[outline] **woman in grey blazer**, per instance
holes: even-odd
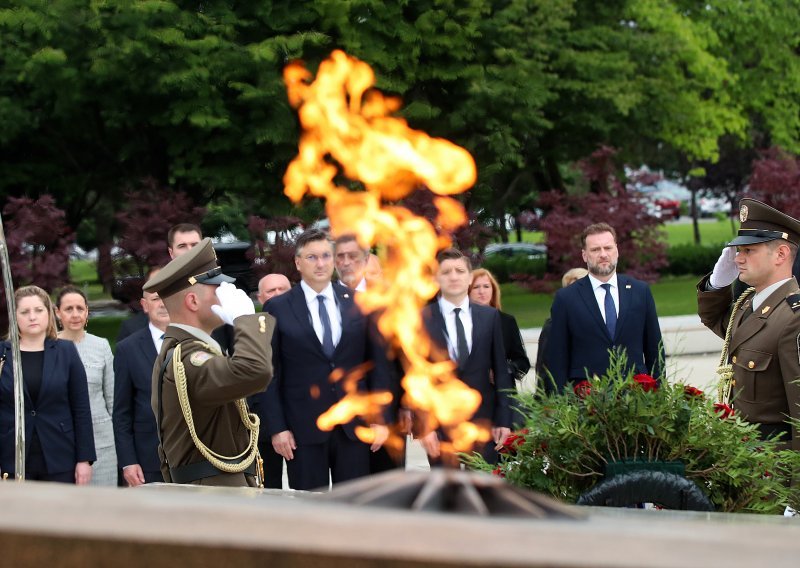
[[[74,341],[86,371],[97,459],[93,466],[92,485],[117,486],[117,460],[114,439],[112,417],[114,386],[113,357],[108,340],[85,332],[88,319],[88,301],[82,290],[73,286],[67,286],[60,291],[56,304],[56,314],[64,329],[59,332],[59,338]]]

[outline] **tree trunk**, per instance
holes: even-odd
[[[111,217],[103,212],[104,207],[99,207],[95,209],[95,226],[98,255],[97,264],[97,275],[105,293],[110,293],[112,289],[114,278],[112,253],[113,241],[111,233]]]

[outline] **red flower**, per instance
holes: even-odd
[[[516,453],[519,448],[525,441],[525,439],[522,433],[527,433],[527,429],[522,431],[518,434],[512,434],[507,437],[503,443],[503,447],[499,450],[501,454],[502,453],[507,453],[512,454]]]
[[[734,417],[735,413],[734,409],[726,404],[718,403],[714,403],[714,409],[721,419],[725,419]]]
[[[505,475],[501,468],[499,466],[492,471],[493,476],[494,475],[504,478],[506,476]]]
[[[654,391],[658,389],[658,382],[652,376],[645,374],[638,374],[633,377],[633,379],[636,383],[642,387],[645,392]]]
[[[585,399],[591,392],[591,383],[587,380],[582,380],[574,385],[573,390],[576,395],[581,399]]]
[[[704,395],[703,391],[695,387],[689,385],[685,385],[684,389],[684,393],[688,396],[693,397],[701,397]]]

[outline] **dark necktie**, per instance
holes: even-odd
[[[455,319],[455,323],[457,340],[457,362],[459,367],[463,367],[466,363],[469,353],[466,337],[465,330],[459,316],[460,316],[461,308],[455,308],[453,311]]]
[[[611,285],[608,283],[600,285],[605,289],[604,307],[606,316],[606,325],[613,340],[615,334],[616,325],[617,319],[617,315],[615,306],[611,292]]]
[[[324,353],[328,358],[332,358],[334,351],[334,347],[332,339],[332,330],[329,316],[325,306],[325,295],[318,295],[317,298],[318,299],[319,315],[322,326],[323,332],[322,348]]]

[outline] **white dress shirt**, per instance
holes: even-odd
[[[318,293],[307,284],[302,279],[300,285],[304,293],[310,315],[313,328],[321,344],[323,341],[323,330],[322,323],[319,316],[319,302],[316,296],[321,295],[325,296],[325,305],[331,324],[331,330],[333,345],[338,345],[342,334],[342,320],[340,310],[338,309],[336,297],[334,293],[332,284],[328,284],[325,289]]]
[[[461,321],[464,328],[468,350],[470,353],[472,348],[472,334],[473,324],[470,309],[468,296],[458,305],[453,304],[440,296],[438,300],[439,306],[445,322],[448,345],[448,349],[450,356],[453,361],[458,361],[457,338],[454,309],[461,308],[459,315]]]
[[[161,330],[156,327],[149,321],[148,326],[156,349],[156,353],[160,353],[163,342],[164,331]]]
[[[752,301],[752,306],[753,312],[757,311],[766,299],[775,291],[781,286],[791,279],[791,278],[784,279],[772,284],[761,291],[754,294]]]
[[[607,282],[602,282],[591,274],[589,274],[588,277],[593,289],[597,303],[604,321],[607,321],[605,310],[605,303],[606,289],[601,286]],[[612,285],[610,290],[617,314],[619,316],[619,291],[616,271],[608,281],[607,283]]]

